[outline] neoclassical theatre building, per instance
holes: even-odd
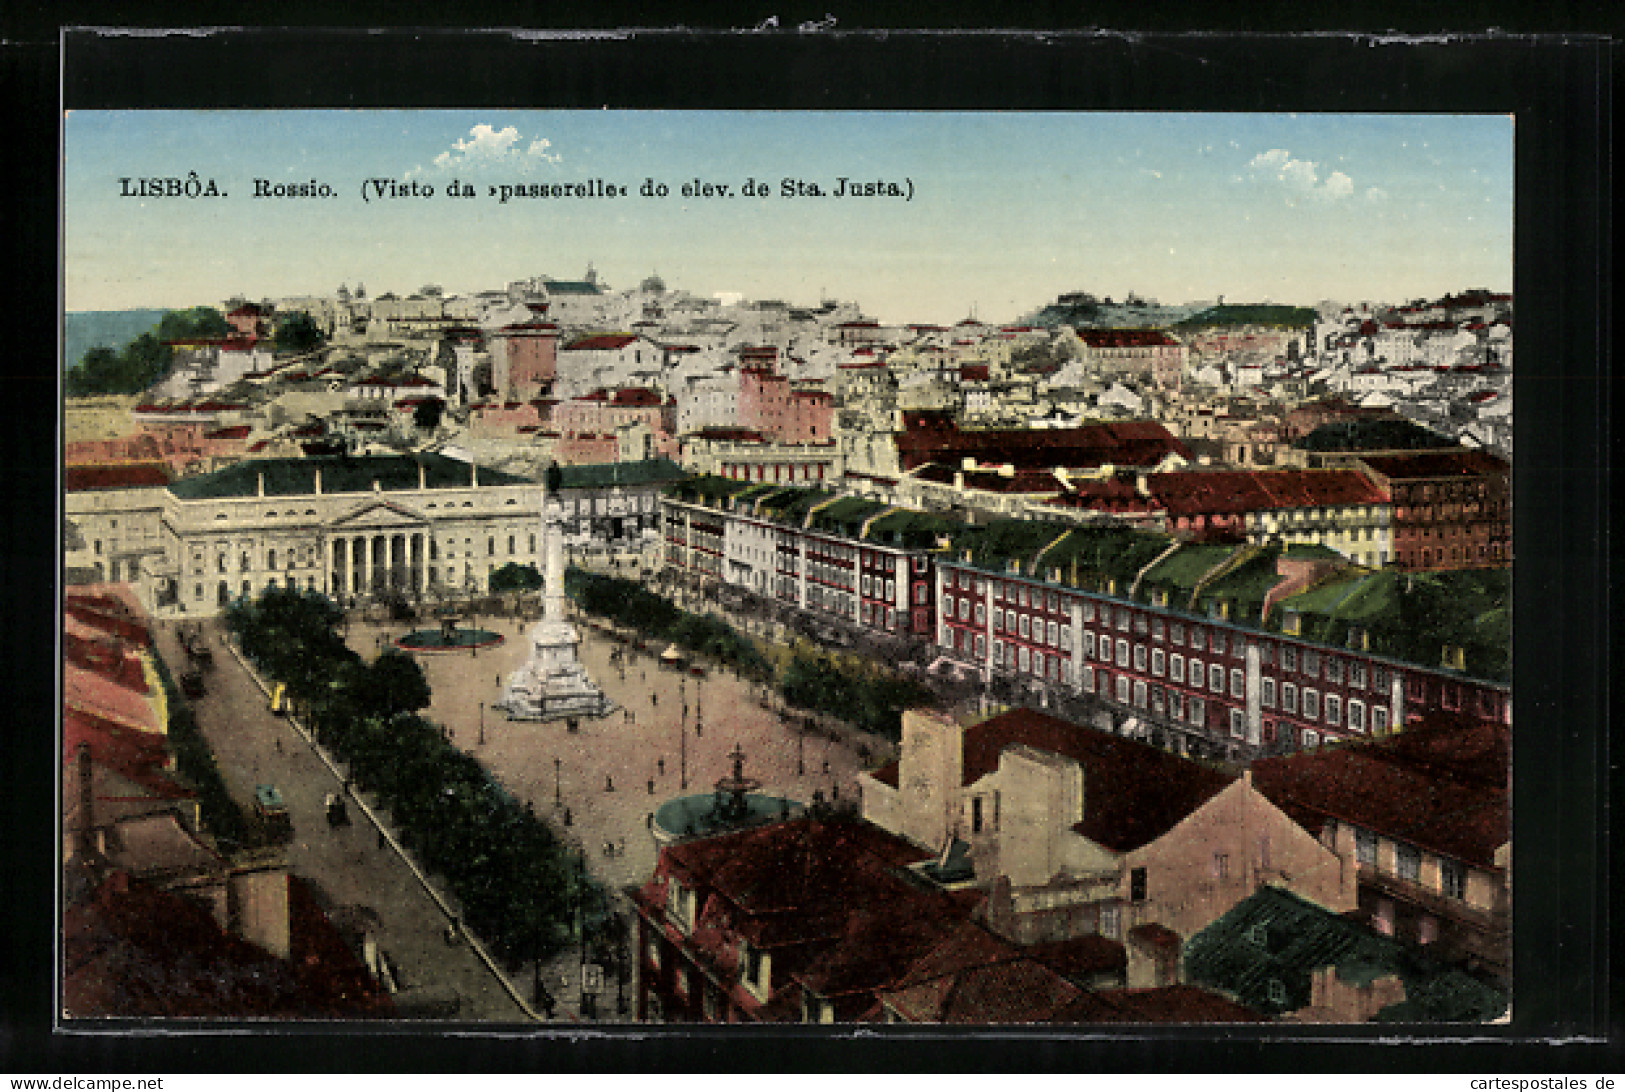
[[[143,573],[151,603],[161,615],[214,615],[235,597],[255,594],[272,585],[318,590],[343,601],[386,595],[468,594],[487,590],[492,572],[511,562],[534,565],[538,561],[542,484],[435,454],[259,460],[240,463],[210,474],[176,480],[167,487],[161,518],[162,559],[148,562]]]

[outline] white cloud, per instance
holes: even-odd
[[[1370,187],[1365,192],[1366,199],[1374,202],[1386,200],[1388,196],[1387,192],[1379,187]]]
[[[1352,177],[1341,171],[1334,170],[1321,180],[1319,165],[1313,161],[1293,158],[1287,149],[1275,148],[1255,155],[1247,166],[1255,179],[1273,179],[1285,186],[1291,195],[1299,195],[1319,200],[1341,200],[1353,195],[1355,189]]]
[[[542,162],[559,163],[563,157],[552,150],[549,139],[539,137],[531,138],[521,151],[522,134],[512,125],[499,129],[484,122],[470,128],[467,136],[454,141],[450,149],[440,152],[430,163],[438,171],[472,169],[495,166],[525,171]],[[407,173],[409,179],[422,173],[426,169],[419,165]]]

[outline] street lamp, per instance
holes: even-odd
[[[555,807],[560,806],[562,802],[561,796],[560,775],[561,759],[556,756],[553,760],[555,768]]]
[[[479,702],[479,728],[478,745],[483,746],[485,741],[484,728],[484,716],[485,702]]]

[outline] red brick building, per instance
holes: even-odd
[[[1488,451],[1463,449],[1456,451],[1426,451],[1363,456],[1359,462],[1393,505],[1394,564],[1407,569],[1447,569],[1497,567],[1512,561],[1510,466],[1504,459]]]

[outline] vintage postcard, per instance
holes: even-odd
[[[1514,131],[1510,115],[336,109],[69,111],[64,118],[60,1012],[63,1021],[361,1020],[518,1026],[766,1023],[1045,1026],[1493,1023],[1513,1006],[1510,824]]]

